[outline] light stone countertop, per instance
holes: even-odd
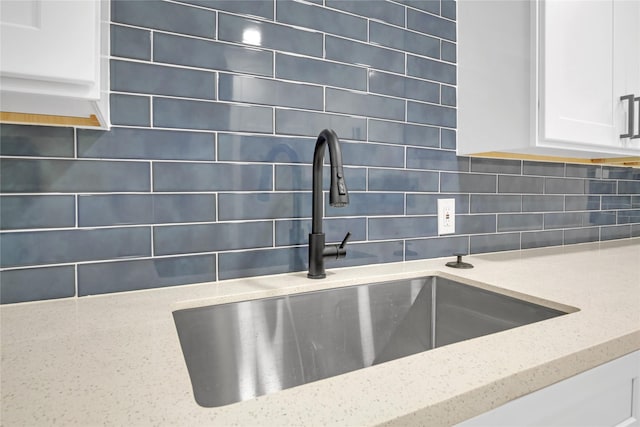
[[[327,280],[309,281],[304,272],[134,292],[42,302],[1,306],[1,392],[0,423],[4,426],[29,425],[166,425],[267,426],[338,425],[353,426],[376,425],[451,425],[640,348],[640,238],[607,242],[471,256],[464,258],[476,266],[471,270],[455,270],[443,266],[450,258],[370,266],[329,269]],[[535,302],[575,312],[564,316],[459,343],[220,408],[202,408],[195,403],[171,312],[180,308],[430,274],[447,275]]]

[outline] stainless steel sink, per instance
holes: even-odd
[[[179,310],[173,314],[196,400],[201,406],[214,408],[382,363],[449,344],[552,318],[566,313],[436,276],[424,277],[362,285],[270,298]]]

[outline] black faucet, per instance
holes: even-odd
[[[322,187],[323,165],[325,146],[329,147],[331,175],[330,192],[330,206],[343,207],[349,203],[348,193],[344,179],[342,163],[342,157],[338,138],[334,130],[326,129],[319,134],[317,139],[314,152],[312,184],[312,230],[309,236],[309,262],[308,277],[314,279],[325,278],[324,257],[333,257],[337,259],[346,257],[346,243],[350,236],[348,232],[340,245],[325,245],[325,235],[322,230],[323,210],[323,196]]]

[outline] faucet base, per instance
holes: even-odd
[[[317,279],[321,279],[326,277],[324,265],[324,259],[323,254],[325,246],[325,233],[309,233],[309,261],[308,278]]]

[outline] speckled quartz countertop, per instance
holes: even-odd
[[[299,273],[83,298],[11,305],[1,307],[1,422],[3,426],[34,425],[298,425],[451,425],[528,393],[628,353],[640,348],[640,238],[609,242],[472,256],[466,258],[476,266],[468,271],[446,268],[442,259],[360,267],[330,269],[326,280],[311,281]],[[568,315],[444,347],[247,401],[218,408],[202,408],[195,403],[171,313],[179,308],[428,274],[456,276],[471,283],[557,308],[575,307],[579,310]]]

